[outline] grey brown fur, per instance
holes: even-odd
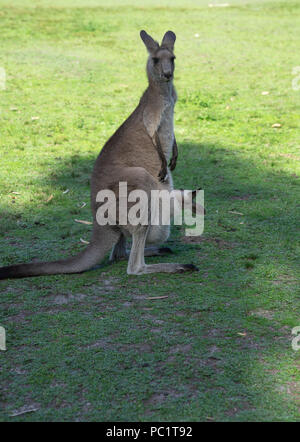
[[[78,273],[89,269],[98,264],[111,249],[111,260],[121,259],[126,256],[126,237],[132,237],[132,245],[129,257],[127,274],[141,274],[157,272],[166,272],[170,273],[197,270],[195,266],[175,263],[169,263],[146,265],[143,256],[151,254],[159,255],[168,249],[153,248],[148,252],[144,245],[161,243],[167,240],[170,230],[170,226],[134,226],[130,224],[123,226],[100,226],[96,220],[96,213],[99,205],[96,201],[96,194],[103,189],[111,189],[118,196],[119,181],[127,181],[128,191],[139,189],[143,190],[150,196],[151,190],[166,189],[170,191],[173,187],[171,172],[176,166],[177,152],[177,146],[174,134],[173,120],[174,108],[177,97],[173,84],[174,64],[174,56],[173,51],[176,38],[174,32],[168,31],[164,36],[161,46],[150,37],[145,31],[141,31],[141,37],[147,48],[149,55],[147,63],[147,73],[149,84],[137,107],[133,112],[106,143],[96,160],[91,179],[91,202],[93,217],[93,231],[90,243],[84,251],[74,257],[53,262],[23,264],[4,267],[0,268],[0,279],[68,273]],[[169,167],[165,166],[172,155]],[[160,148],[166,161],[158,151]],[[160,147],[156,144],[158,139]]]

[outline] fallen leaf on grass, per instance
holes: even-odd
[[[69,189],[65,189],[67,190],[63,191],[63,194],[67,194],[69,191]]]
[[[92,222],[83,220],[75,219],[75,222],[87,225],[92,225],[93,223]]]
[[[229,213],[240,215],[244,216],[243,215],[243,213],[235,211],[231,211],[230,209]]]
[[[272,128],[280,128],[283,126],[279,123],[276,123],[272,125]]]
[[[20,193],[18,192],[12,191],[14,192],[10,192],[13,194],[20,195]]]
[[[39,120],[40,117],[36,116],[35,116],[31,117],[31,119],[32,121]]]
[[[16,410],[9,416],[14,417],[19,416],[26,413],[33,412],[37,411],[39,408],[35,406],[28,406],[26,405],[22,407],[18,410]]]
[[[247,336],[247,333],[243,332],[245,333],[238,332],[237,334],[240,336],[244,336],[242,337]]]
[[[168,296],[157,296],[155,297],[147,297],[146,299],[150,300],[163,299],[168,298]]]
[[[269,93],[269,91],[264,91],[260,94],[263,95],[268,95]]]
[[[84,208],[85,207],[87,203],[83,202],[81,206],[80,207],[80,208]]]
[[[53,195],[50,195],[48,199],[47,198],[46,203],[50,202],[53,198]]]
[[[89,244],[89,241],[83,240],[85,239],[80,238],[80,241],[84,244]]]

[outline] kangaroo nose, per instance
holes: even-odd
[[[164,75],[166,79],[170,79],[172,77],[172,73],[170,72],[165,72]]]

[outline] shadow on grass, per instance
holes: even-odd
[[[206,216],[204,237],[217,233],[219,239],[233,237],[246,238],[250,252],[253,247],[268,246],[268,239],[277,241],[278,252],[274,259],[284,259],[288,250],[295,251],[294,237],[297,233],[298,226],[296,214],[299,210],[296,197],[299,184],[299,178],[285,173],[271,166],[272,161],[267,162],[262,158],[258,165],[248,158],[245,152],[231,150],[219,145],[186,143],[180,145],[180,155],[177,169],[173,175],[175,187],[191,189],[202,187],[205,191]],[[2,224],[1,230],[4,237],[10,237],[10,230],[15,235],[19,232],[21,236],[26,232],[26,240],[31,236],[42,239],[43,230],[57,232],[52,239],[57,240],[58,251],[66,237],[89,231],[90,227],[74,224],[74,219],[80,217],[91,220],[89,196],[89,187],[91,171],[95,160],[94,156],[82,159],[79,154],[58,162],[56,169],[47,176],[43,176],[35,182],[47,195],[54,194],[54,199],[48,203],[44,201],[34,202],[27,207],[17,210],[3,207],[1,216]],[[65,188],[72,190],[66,197],[60,195]],[[87,204],[83,211],[80,207],[83,200]],[[261,238],[263,234],[263,245],[256,241]],[[197,245],[197,239],[190,244]]]
[[[175,228],[171,238],[176,255],[170,259],[197,263],[201,272],[188,275],[144,275],[138,278],[126,276],[126,263],[119,263],[101,270],[78,275],[44,277],[21,281],[4,281],[0,284],[5,311],[4,324],[15,339],[8,346],[19,348],[18,357],[12,349],[8,356],[8,364],[24,365],[25,352],[32,378],[26,380],[46,411],[41,411],[40,420],[48,413],[52,420],[63,418],[60,406],[51,415],[49,398],[56,396],[46,373],[41,374],[41,367],[54,372],[54,381],[65,385],[61,396],[70,408],[70,416],[85,420],[147,420],[268,420],[296,418],[295,396],[286,392],[289,369],[293,372],[294,363],[289,341],[289,331],[297,316],[294,306],[297,296],[294,282],[297,278],[297,252],[294,239],[297,231],[297,203],[295,194],[298,184],[297,178],[279,171],[279,166],[262,159],[256,164],[247,157],[247,153],[215,145],[187,143],[180,145],[180,158],[174,177],[176,186],[188,188],[204,187],[207,213],[204,236],[192,241],[183,240],[181,229]],[[89,227],[74,223],[73,218],[90,219],[89,207],[80,209],[77,204],[89,197],[88,178],[95,159],[76,156],[59,163],[54,173],[41,177],[39,184],[47,193],[55,194],[52,203],[37,207],[33,204],[19,218],[17,227],[14,210],[7,210],[1,229],[4,234],[1,260],[3,264],[35,258],[56,259],[73,254],[83,247],[79,242],[80,237],[88,238]],[[67,375],[71,369],[76,372],[76,384],[83,385],[84,394],[76,390]],[[147,296],[168,296],[172,304],[160,301],[157,307]],[[12,386],[14,394],[22,394],[22,382],[14,378]],[[18,320],[30,331],[32,340],[18,328]],[[100,371],[101,392],[94,382]],[[64,188],[71,189],[67,197],[61,197]],[[82,411],[71,407],[78,400]],[[87,403],[93,403],[93,411],[85,408]],[[32,348],[33,341],[44,348]]]

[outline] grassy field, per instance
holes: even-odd
[[[0,66],[6,71],[6,82],[0,91],[0,234],[0,264],[5,265],[33,260],[58,259],[74,254],[84,247],[80,239],[89,240],[90,226],[76,223],[75,218],[90,220],[89,179],[95,158],[104,143],[135,107],[146,84],[145,70],[146,52],[138,34],[142,28],[159,40],[169,28],[176,33],[176,86],[179,98],[175,111],[176,134],[180,155],[174,178],[177,187],[205,189],[206,218],[204,236],[192,240],[185,237],[183,228],[174,227],[168,245],[175,251],[171,258],[148,258],[149,262],[168,261],[194,263],[201,269],[197,274],[127,276],[125,261],[110,266],[106,260],[99,269],[81,275],[57,276],[0,282],[0,325],[6,327],[7,351],[0,351],[0,420],[21,421],[149,421],[153,420],[186,421],[294,421],[300,418],[300,353],[291,348],[292,328],[300,325],[299,304],[299,244],[300,186],[299,115],[300,91],[292,88],[293,68],[300,65],[300,1],[228,1],[229,7],[208,7],[209,1],[114,1],[112,8],[105,1],[63,0],[0,0]]]

